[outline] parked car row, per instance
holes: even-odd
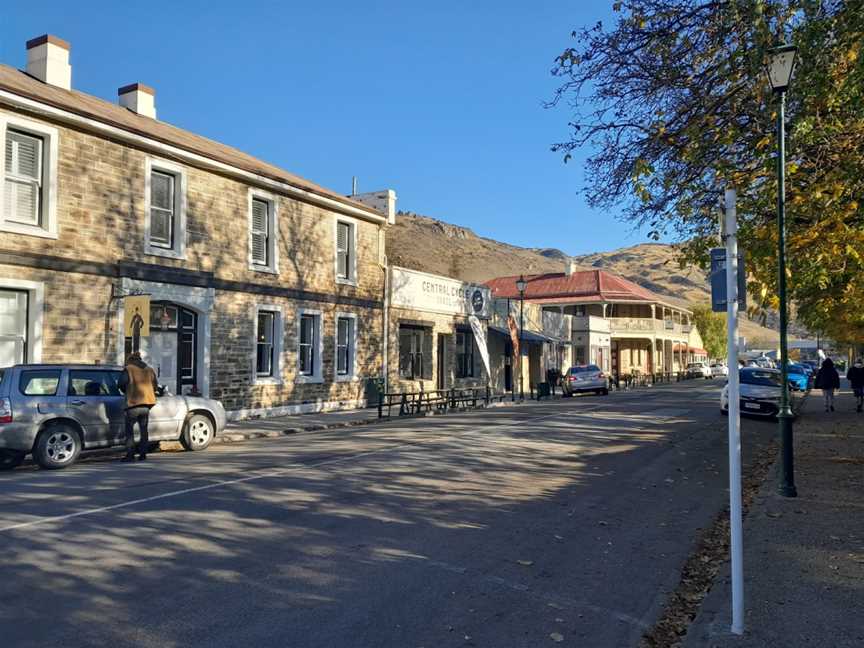
[[[750,366],[739,369],[739,379],[740,413],[771,417],[778,415],[781,397],[782,372],[778,369],[755,366]],[[794,400],[794,392],[806,392],[811,389],[813,382],[813,372],[805,365],[794,363],[788,365],[787,378],[790,391]],[[723,414],[728,414],[728,382],[721,392],[721,410]]]
[[[72,465],[83,451],[123,445],[125,441],[125,397],[118,386],[123,367],[102,365],[19,365],[0,370],[0,468],[12,468],[22,463],[29,453],[42,468],[57,469]],[[205,450],[226,425],[225,410],[218,401],[204,398],[163,393],[150,412],[149,441],[179,440],[188,451]]]

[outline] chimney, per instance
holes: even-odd
[[[395,212],[397,196],[395,191],[391,189],[351,195],[352,199],[362,203],[380,212],[387,217],[388,224],[395,224]]]
[[[572,259],[568,259],[566,263],[566,275],[569,276],[573,275],[577,270],[577,265]]]
[[[69,63],[69,57],[70,47],[69,43],[53,35],[46,34],[26,42],[27,56],[26,73],[42,82],[68,90],[71,90],[71,67]]]
[[[124,107],[142,116],[156,119],[155,94],[155,89],[140,83],[133,83],[118,89],[119,104]]]

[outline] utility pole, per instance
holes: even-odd
[[[725,213],[721,235],[724,240],[726,251],[726,298],[727,320],[728,413],[729,498],[730,506],[730,545],[732,588],[732,622],[731,631],[739,636],[744,632],[743,551],[741,452],[740,425],[740,396],[738,358],[738,264],[736,191],[732,189],[725,192]]]

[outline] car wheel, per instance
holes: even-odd
[[[77,460],[82,448],[82,443],[78,431],[68,424],[58,424],[49,427],[41,432],[37,438],[33,452],[34,459],[43,469],[60,469],[70,466]]]
[[[0,470],[11,470],[21,465],[26,457],[26,453],[20,451],[9,449],[0,449]]]
[[[195,414],[188,419],[180,438],[181,443],[187,451],[198,451],[206,449],[211,443],[215,435],[214,426],[212,422],[207,416],[200,414]]]
[[[726,409],[721,408],[721,414],[724,416],[728,416],[728,410]]]
[[[608,388],[605,388],[601,390],[600,394],[605,396],[609,394],[609,392]]]

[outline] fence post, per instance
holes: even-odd
[[[380,391],[379,390],[378,399],[378,419],[383,418],[383,402],[384,394]]]

